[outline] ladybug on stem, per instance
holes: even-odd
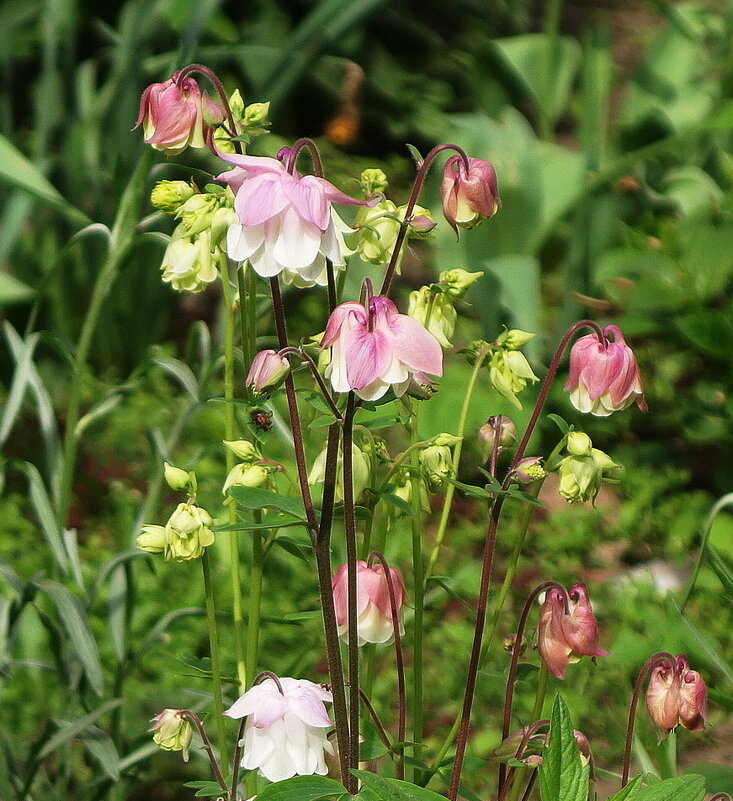
[[[250,415],[252,423],[258,430],[266,432],[270,431],[273,425],[272,418],[272,413],[263,409],[255,409],[250,412]]]

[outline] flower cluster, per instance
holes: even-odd
[[[186,561],[201,558],[205,548],[214,543],[214,535],[210,528],[213,520],[206,510],[191,503],[180,503],[174,511],[165,526],[146,525],[136,540],[137,546],[148,553],[163,553],[165,560]]]
[[[689,730],[700,731],[704,729],[706,711],[707,687],[700,674],[696,671],[690,669],[686,656],[679,653],[674,659],[674,668],[666,663],[654,667],[648,685],[646,697],[646,705],[650,716],[658,730],[661,742],[678,724]]]

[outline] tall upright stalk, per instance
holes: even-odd
[[[423,536],[422,521],[422,481],[419,458],[420,452],[417,447],[413,447],[412,456],[411,489],[411,504],[412,508],[411,529],[413,575],[413,602],[414,610],[412,643],[413,647],[413,669],[412,676],[413,682],[412,715],[413,722],[412,737],[414,743],[413,756],[416,761],[422,761],[422,744],[424,719],[423,698],[423,636],[425,576],[422,540]],[[418,421],[416,411],[411,420],[412,447],[418,443]],[[419,780],[420,770],[415,766],[413,779]]]

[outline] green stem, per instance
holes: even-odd
[[[222,686],[219,652],[219,646],[216,615],[216,608],[212,583],[210,558],[208,550],[204,550],[201,560],[204,581],[207,621],[209,637],[213,684],[213,692],[214,710],[216,721],[218,745],[220,759],[225,775],[228,770],[227,743],[225,724],[223,713]]]
[[[92,342],[104,301],[118,274],[120,266],[128,251],[133,239],[137,217],[145,186],[145,182],[153,151],[145,150],[123,194],[116,219],[110,237],[107,257],[98,274],[84,319],[73,363],[73,379],[71,383],[66,416],[56,522],[60,529],[66,525],[70,505],[78,444],[77,429],[80,414],[83,379]]]
[[[457,477],[462,450],[463,440],[469,408],[481,368],[486,357],[490,351],[490,346],[486,346],[477,354],[476,361],[467,386],[455,435],[461,439],[455,446],[453,451],[452,472],[453,477]],[[425,573],[426,580],[431,576],[446,532],[455,492],[455,484],[448,484],[443,505],[438,529]]]
[[[676,731],[674,728],[662,743],[658,747],[658,751],[660,759],[660,772],[662,780],[676,777],[678,772],[677,765],[677,742]]]
[[[422,547],[422,510],[421,485],[422,479],[419,460],[419,450],[416,446],[418,438],[418,420],[416,410],[411,419],[412,435],[412,459],[411,492],[412,516],[411,520],[413,575],[414,582],[413,597],[414,610],[413,629],[413,696],[412,700],[413,720],[413,758],[417,761],[422,761],[423,716],[423,633],[425,576],[424,569],[424,557]],[[413,781],[418,782],[420,773],[419,768],[414,767]]]
[[[236,424],[234,398],[234,313],[229,271],[225,259],[220,265],[224,312],[224,361],[225,369],[224,392],[227,402],[225,406],[225,440],[232,441],[236,439]],[[232,607],[237,674],[241,692],[247,688],[246,658],[245,654],[239,545],[238,531],[231,531],[229,535],[229,549],[230,575],[232,590]],[[227,474],[235,467],[235,456],[228,447],[226,453],[226,468]],[[231,502],[227,505],[229,525],[234,525],[236,521],[236,504]]]

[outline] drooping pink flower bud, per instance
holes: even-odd
[[[357,626],[358,644],[373,643],[391,643],[394,636],[394,627],[387,580],[383,565],[376,562],[371,568],[364,560],[356,562],[357,580]],[[348,631],[348,584],[347,565],[343,564],[334,574],[332,585],[338,630],[340,636],[345,637]],[[390,571],[399,621],[399,632],[404,633],[401,611],[406,595],[403,579],[400,570],[391,566]]]
[[[469,166],[467,172],[462,158],[457,155],[448,159],[445,165],[441,186],[441,194],[444,216],[457,233],[458,228],[472,228],[483,220],[494,215],[500,204],[496,175],[493,165],[480,159],[468,158]]]
[[[625,409],[635,401],[642,412],[647,410],[638,366],[633,352],[626,343],[620,329],[614,325],[609,325],[603,331],[607,343],[602,344],[596,334],[590,334],[578,339],[571,348],[569,377],[564,389],[570,393],[570,401],[579,411],[597,416],[608,416],[614,411]],[[610,333],[614,339],[608,339]]]
[[[404,394],[414,373],[424,373],[437,376],[442,375],[442,349],[436,338],[419,322],[406,315],[399,313],[394,303],[385,296],[372,296],[365,306],[357,302],[349,302],[339,305],[331,314],[321,343],[322,347],[332,346],[332,357],[326,372],[336,393],[354,390],[359,397],[365,400],[378,400],[392,387],[397,396]]]
[[[541,657],[550,673],[559,679],[563,679],[568,664],[576,662],[583,656],[599,657],[608,655],[607,651],[600,646],[596,621],[594,616],[585,585],[577,582],[568,592],[569,610],[565,612],[563,596],[559,589],[553,587],[548,590],[540,612],[537,646]]]
[[[212,125],[222,122],[225,118],[225,109],[202,93],[194,78],[186,77],[179,82],[178,78],[181,72],[175,72],[166,82],[152,84],[146,88],[141,98],[138,117],[135,127],[142,125],[145,137],[145,142],[169,155],[175,155],[183,151],[187,146],[200,147],[207,147]]]
[[[266,349],[257,353],[253,359],[246,380],[246,385],[257,395],[268,394],[282,382],[290,371],[290,365],[288,359],[273,349]]]
[[[646,694],[646,704],[649,714],[659,733],[661,742],[678,724],[690,730],[703,730],[706,713],[707,687],[699,672],[690,670],[686,655],[680,654],[675,657],[674,669],[666,663],[656,666],[652,671]]]

